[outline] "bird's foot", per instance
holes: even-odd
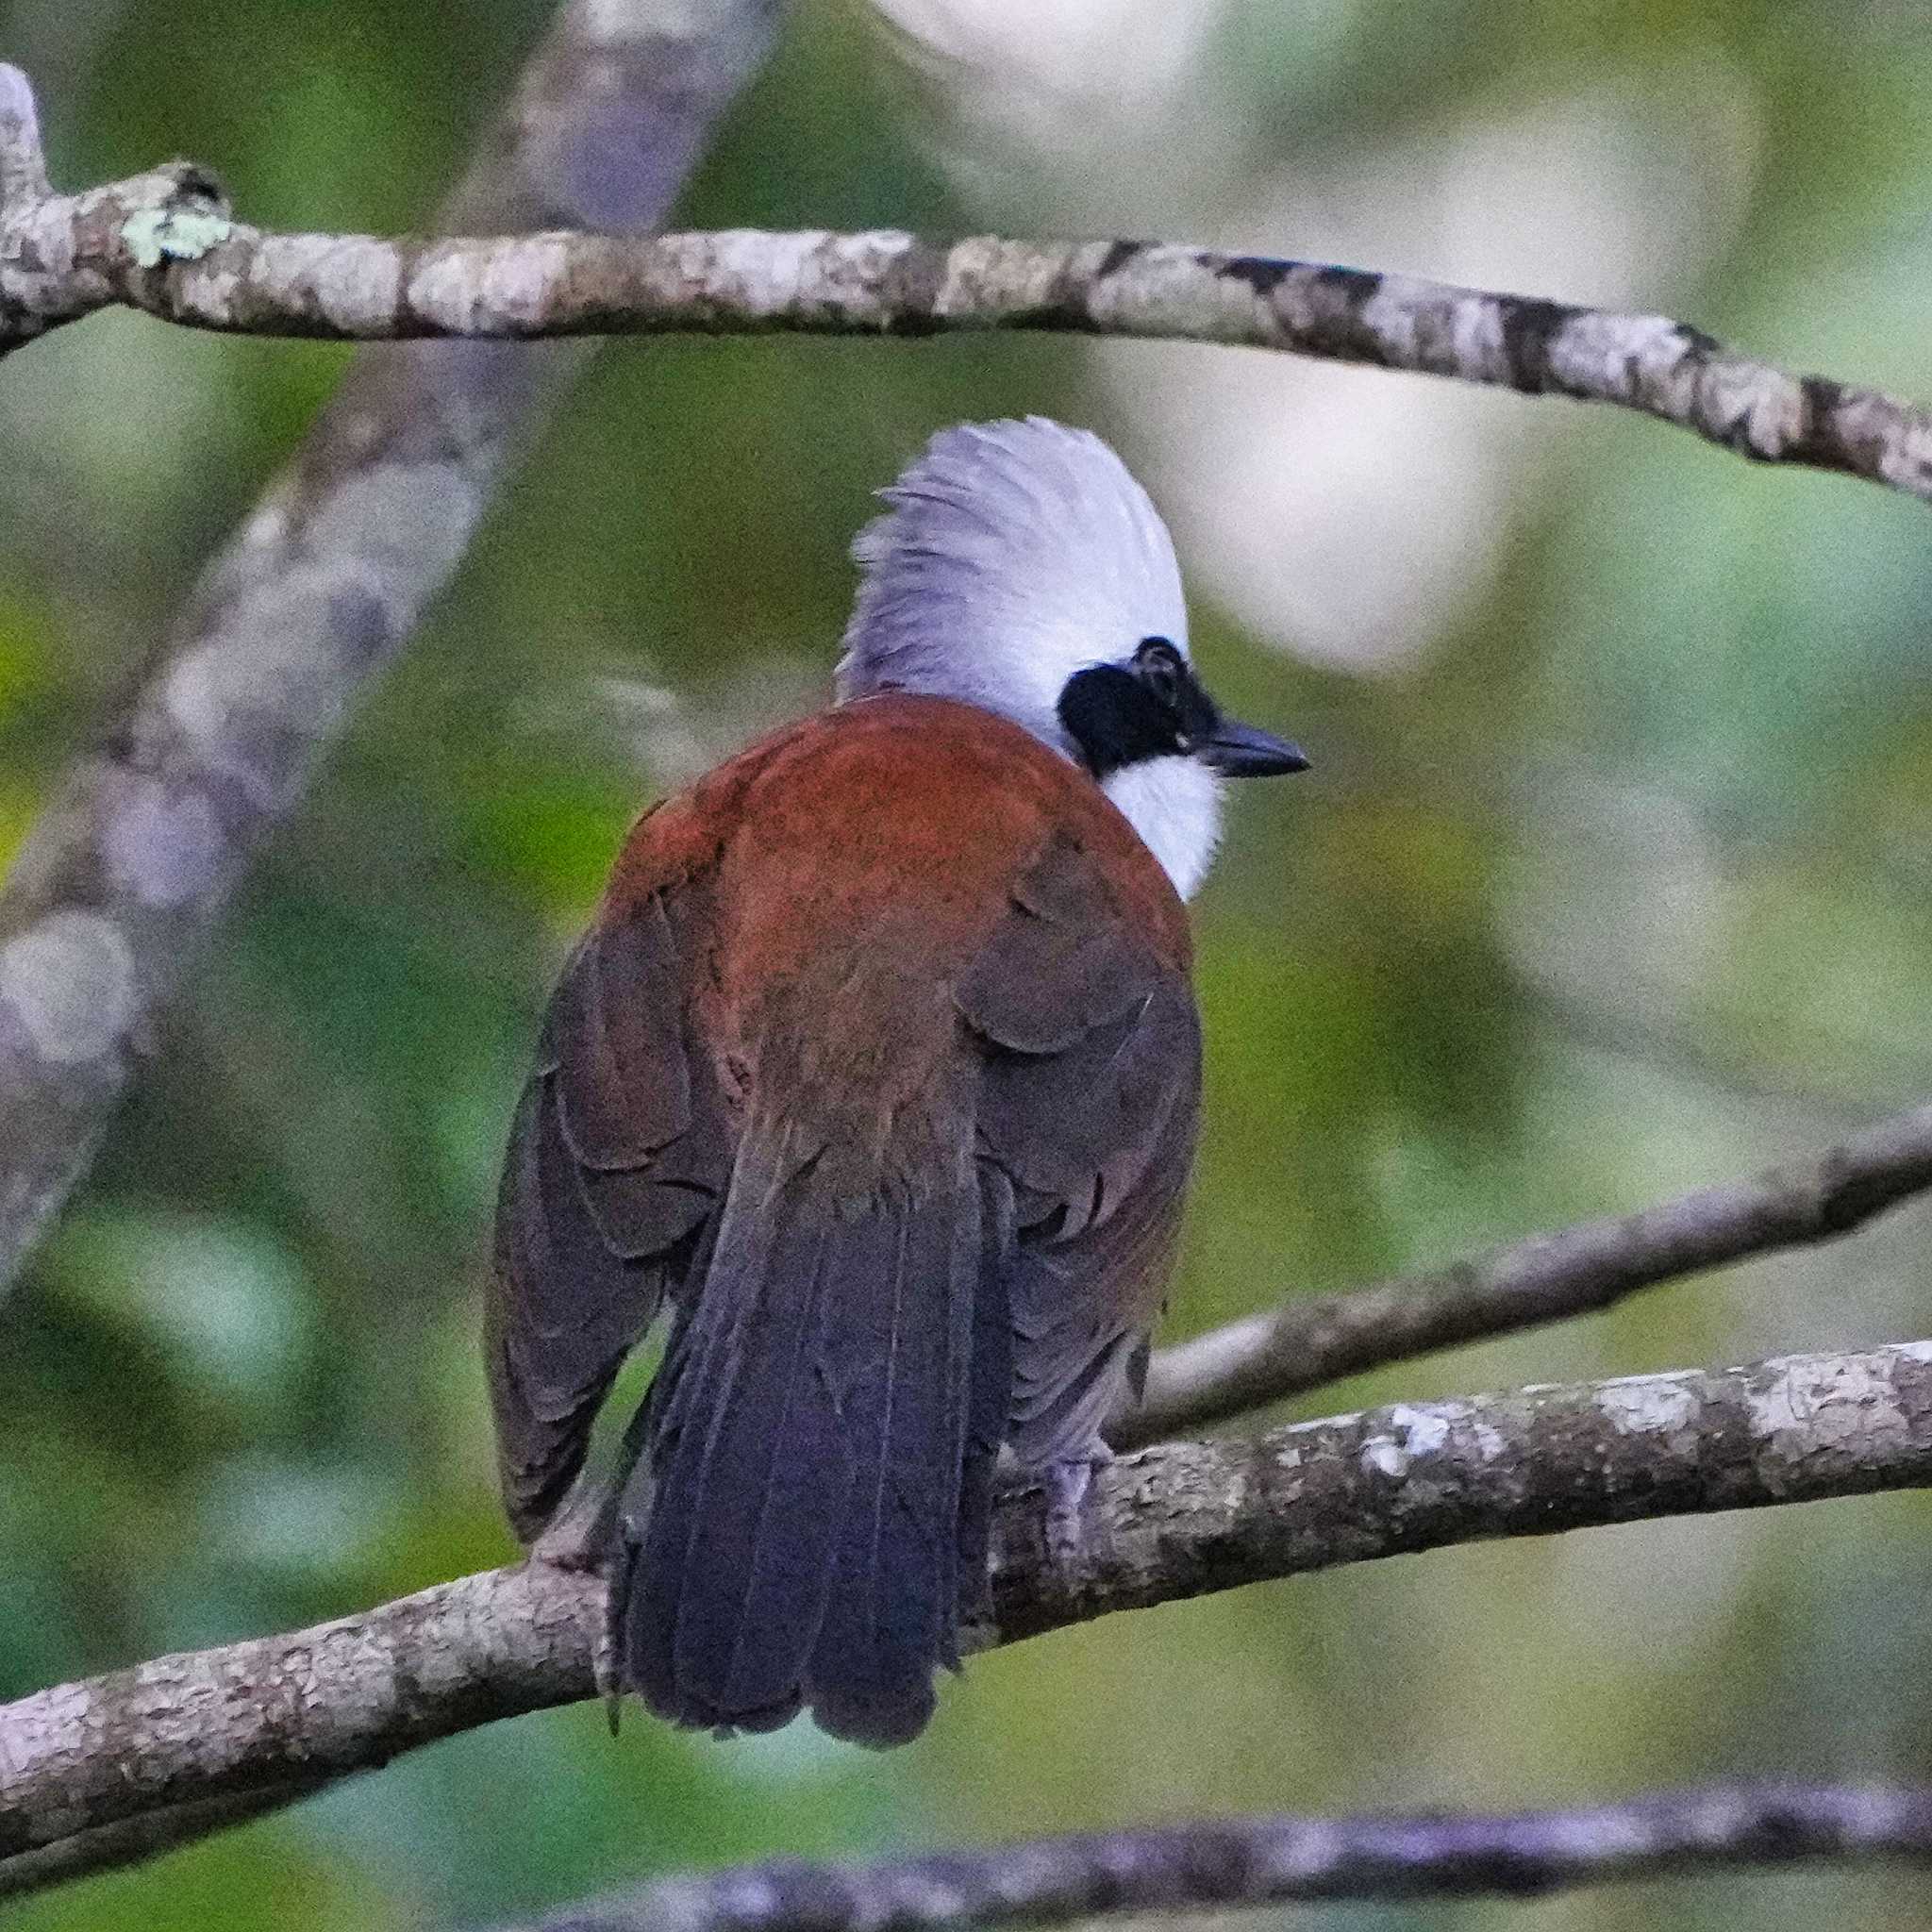
[[[1113,1461],[1112,1453],[1097,1443],[1092,1450],[1078,1457],[1047,1465],[1042,1475],[1047,1503],[1045,1538],[1048,1554],[1056,1565],[1066,1566],[1076,1563],[1087,1544],[1086,1503],[1094,1472]]]
[[[527,1548],[527,1560],[575,1574],[603,1574],[610,1593],[592,1654],[595,1690],[604,1702],[612,1736],[617,1736],[624,1687],[619,1665],[617,1582],[624,1571],[613,1542],[617,1498],[613,1489],[586,1487],[574,1496]]]
[[[596,1692],[603,1704],[610,1735],[615,1740],[620,1734],[625,1690],[620,1660],[621,1654],[615,1619],[608,1615],[600,1627],[593,1654],[593,1679]]]

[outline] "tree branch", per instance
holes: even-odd
[[[994,1531],[994,1621],[983,1648],[1104,1615],[1338,1565],[1483,1540],[1932,1484],[1932,1341],[1853,1355],[1790,1357],[1740,1369],[1532,1388],[1474,1400],[1401,1406],[1288,1426],[1255,1439],[1164,1445],[1118,1461],[1097,1482],[1087,1547],[1076,1564],[1057,1568],[1045,1557],[1043,1501],[1031,1490],[1004,1497]],[[473,1575],[310,1630],[170,1657],[31,1696],[0,1709],[0,1862],[123,1819],[274,1785],[365,1770],[416,1746],[501,1717],[591,1696],[604,1591],[594,1578],[529,1566]]]
[[[152,1810],[83,1831],[0,1861],[0,1899],[44,1890],[72,1878],[87,1877],[143,1861],[233,1825],[251,1823],[325,1788],[328,1778],[274,1784]]]
[[[125,276],[166,259],[191,259],[236,231],[225,195],[211,175],[189,162],[175,161],[129,179],[74,195],[55,195],[48,181],[36,105],[27,76],[16,67],[0,62],[0,356],[62,322],[125,300]]]
[[[1344,269],[1142,243],[924,242],[904,235],[536,235],[466,242],[267,235],[236,223],[215,182],[186,161],[70,197],[51,193],[25,76],[0,64],[0,353],[107,305],[221,330],[372,339],[780,329],[842,333],[1040,328],[1245,344],[1632,407],[1748,457],[1849,473],[1932,500],[1932,415],[1884,396],[1750,362],[1685,325]],[[69,776],[0,906],[0,1286],[63,1194],[142,1053],[148,1024],[257,844],[299,793],[313,755],[444,580],[569,360],[469,341],[357,365],[308,448],[213,568],[127,719]],[[1173,1444],[1121,1462],[1100,1482],[1091,1548],[1072,1568],[1045,1561],[1037,1496],[1002,1503],[991,1642],[1259,1579],[1471,1541],[1932,1483],[1932,1343],[1388,1409],[1285,1427],[1251,1442]],[[148,1855],[475,1724],[590,1694],[602,1593],[594,1580],[527,1568],[472,1576],[313,1630],[174,1658],[43,1693],[0,1710],[0,1892]],[[1076,1840],[864,1874],[777,1871],[656,1890],[608,1925],[676,1910],[694,1926],[804,1924],[1087,1916],[1101,1908],[1537,1887],[1710,1862],[1932,1849],[1929,1794],[1738,1790],[1514,1820],[1277,1822]],[[1600,1307],[1665,1277],[1840,1232],[1932,1182],[1932,1109],[1919,1109],[1805,1164],[1508,1247],[1441,1274],[1289,1308],[1163,1355],[1133,1438],[1220,1416],[1380,1361]],[[446,225],[638,226],[657,219],[770,32],[771,0],[714,0],[702,19],[636,0],[573,0]]]
[[[1153,1355],[1143,1401],[1108,1431],[1115,1447],[1134,1447],[1222,1420],[1361,1372],[1459,1344],[1603,1310],[1642,1289],[1714,1267],[1847,1234],[1885,1210],[1932,1188],[1932,1106],[1903,1112],[1822,1153],[1643,1209],[1525,1238],[1456,1264],[1331,1296],[1298,1298]]]
[[[1137,1914],[1346,1900],[1539,1895],[1554,1890],[1721,1869],[1880,1857],[1932,1862],[1932,1790],[1753,1784],[1658,1792],[1619,1804],[1507,1816],[1439,1814],[1208,1821],[1158,1829],[1072,1835],[871,1865],[818,1866],[789,1862],[660,1881],[626,1896],[546,1916],[531,1932],[924,1932],[968,1926],[1054,1925]]]
[[[262,840],[300,797],[316,755],[401,646],[462,555],[503,477],[581,359],[571,348],[462,342],[391,350],[355,361],[303,449],[208,569],[128,709],[69,771],[29,839],[0,901],[0,1291],[84,1166],[98,1133],[150,1047],[151,1024]],[[455,225],[644,227],[662,218],[716,119],[763,56],[778,0],[569,0],[444,214]],[[206,283],[222,236],[239,237],[209,177],[185,163],[78,197],[47,199],[32,96],[19,70],[0,67],[0,333],[20,340],[108,288],[164,291],[185,266]],[[330,273],[356,275],[353,250]]]
[[[1823,375],[1793,375],[1730,351],[1701,330],[1664,317],[1621,314],[1340,266],[1128,241],[1056,243],[977,238],[942,244],[895,231],[850,234],[732,231],[627,241],[597,235],[433,241],[268,233],[226,221],[177,248],[147,240],[168,229],[167,203],[146,178],[106,191],[115,206],[148,197],[119,227],[76,228],[49,273],[27,266],[0,278],[0,342],[118,302],[189,326],[230,332],[375,340],[759,331],[920,335],[991,328],[1050,330],[1251,346],[1617,405],[1655,416],[1745,457],[1850,474],[1932,500],[1932,412]]]

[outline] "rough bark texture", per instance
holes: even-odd
[[[506,1716],[592,1695],[592,1654],[601,1630],[602,1586],[583,1575],[535,1565],[475,1574],[303,1632],[159,1658],[131,1670],[46,1691],[0,1708],[0,1894],[125,1860],[128,1846],[116,1828],[159,1815],[169,1820],[156,1844],[133,1847],[135,1857],[230,1822],[215,1808],[205,1821],[184,1810],[269,1792],[268,1809],[340,1774],[378,1766],[404,1750]],[[58,1846],[90,1834],[108,1857],[83,1864],[78,1851],[62,1866],[34,1848]],[[29,1876],[22,1883],[13,1855],[25,1852]]]
[[[1124,1458],[1100,1474],[1080,1560],[1057,1568],[1045,1557],[1043,1499],[1032,1491],[1006,1497],[995,1527],[993,1645],[1110,1613],[1346,1563],[1499,1537],[1526,1536],[1668,1515],[1803,1501],[1932,1483],[1932,1341],[1842,1356],[1790,1357],[1744,1368],[1535,1388],[1480,1399],[1404,1406],[1291,1425],[1251,1441],[1170,1444]],[[150,1811],[377,1766],[404,1750],[499,1717],[594,1695],[594,1649],[604,1622],[601,1583],[541,1566],[476,1574],[311,1630],[174,1657],[33,1695],[0,1710],[0,1862]]]
[[[273,235],[231,222],[224,206],[180,201],[203,176],[190,169],[190,188],[163,175],[96,192],[118,221],[43,214],[32,254],[0,280],[0,339],[25,336],[115,302],[187,325],[235,332],[363,339],[760,331],[924,334],[972,329],[1041,329],[1246,345],[1618,405],[1657,416],[1745,457],[1852,474],[1932,500],[1932,412],[1818,375],[1795,376],[1730,351],[1701,330],[1663,317],[1621,314],[1346,267],[1131,241],[1051,243],[976,238],[943,244],[896,231],[685,234],[643,242],[557,234],[478,240],[387,240],[365,236]]]
[[[176,161],[127,179],[75,195],[56,195],[47,179],[34,96],[26,77],[18,68],[0,62],[0,357],[60,322],[124,300],[109,262],[135,271],[138,258],[154,262],[193,254],[233,231],[225,200],[213,177],[191,163]]]
[[[1050,1925],[1133,1914],[1357,1899],[1537,1895],[1557,1889],[1722,1868],[1882,1857],[1932,1863],[1932,1790],[1744,1785],[1661,1792],[1622,1804],[1512,1816],[1424,1815],[1213,1821],[1164,1829],[1068,1836],[859,1867],[783,1863],[659,1882],[628,1896],[549,1915],[531,1932],[934,1932],[948,1926]]]
[[[1823,1153],[1644,1209],[1533,1236],[1452,1266],[1332,1296],[1299,1298],[1154,1355],[1143,1402],[1108,1432],[1116,1447],[1139,1446],[1318,1388],[1347,1375],[1454,1345],[1600,1310],[1644,1288],[1739,1260],[1845,1234],[1885,1210],[1932,1188],[1932,1107],[1904,1112]]]
[[[0,902],[0,1291],[82,1168],[100,1129],[149,1048],[153,1019],[226,902],[248,858],[300,795],[313,760],[455,568],[510,462],[578,363],[574,347],[446,341],[372,353],[355,363],[305,446],[207,573],[128,709],[72,768],[33,831]],[[713,123],[764,52],[778,0],[570,0],[442,217],[451,226],[635,228],[661,220]],[[0,336],[44,326],[79,290],[165,292],[183,267],[217,276],[208,250],[232,230],[213,183],[187,163],[72,199],[47,200],[31,95],[17,69],[0,67]],[[329,272],[354,277],[353,249]]]

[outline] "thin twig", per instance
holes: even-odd
[[[322,1789],[329,1779],[296,1779],[147,1812],[89,1829],[0,1862],[0,1899],[43,1890],[72,1878],[91,1876],[146,1860],[234,1825],[250,1823],[297,1802]]]
[[[1345,1376],[1451,1346],[1599,1311],[1645,1288],[1742,1259],[1840,1236],[1932,1187],[1932,1108],[1917,1108],[1893,1117],[1820,1154],[1634,1212],[1528,1237],[1463,1262],[1331,1296],[1300,1298],[1155,1354],[1143,1402],[1109,1431],[1116,1447],[1139,1446],[1324,1386]]]
[[[1327,1901],[1537,1895],[1562,1889],[1707,1871],[1883,1858],[1932,1863],[1932,1790],[1769,1784],[1664,1790],[1620,1803],[1514,1815],[1440,1814],[1215,1820],[1158,1829],[1072,1835],[868,1865],[819,1866],[791,1861],[657,1882],[631,1894],[545,1916],[529,1932],[944,1932],[946,1928],[1056,1925],[1131,1915]]]
[[[460,558],[504,476],[583,359],[572,346],[445,341],[358,358],[297,458],[209,566],[123,718],[105,720],[44,808],[0,898],[0,1293],[83,1168],[98,1133],[151,1047],[154,1023],[264,838],[299,800],[317,756],[401,647]],[[568,0],[443,216],[455,225],[647,227],[661,220],[722,110],[763,57],[778,0]],[[160,296],[184,266],[207,267],[234,228],[219,191],[203,172],[184,163],[88,194],[0,208],[0,338],[42,325],[101,278]],[[31,96],[18,69],[0,68],[0,150],[12,183],[36,179]],[[359,271],[352,249],[331,274],[353,285]]]
[[[1108,1614],[1339,1565],[1486,1540],[1932,1484],[1932,1341],[1844,1356],[1793,1357],[1743,1368],[1528,1389],[1475,1400],[1410,1405],[1291,1425],[1253,1440],[1165,1444],[1119,1460],[1100,1474],[1080,1559],[1058,1566],[1045,1556],[1043,1502],[1035,1491],[1006,1496],[996,1524],[991,1646]],[[29,1696],[0,1710],[0,1862],[114,1821],[301,1777],[341,1776],[481,1723],[592,1695],[604,1595],[597,1580],[540,1565],[473,1575],[314,1629],[170,1658]]]

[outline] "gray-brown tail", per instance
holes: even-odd
[[[741,1147],[701,1290],[687,1295],[664,1364],[646,1402],[645,1447],[620,1506],[615,1624],[623,1676],[652,1710],[679,1724],[728,1730],[774,1729],[804,1708],[830,1734],[877,1747],[909,1740],[933,1713],[935,1670],[958,1663],[958,1625],[984,1595],[992,1474],[1011,1391],[1011,1337],[999,1274],[1010,1211],[963,1158],[956,1186],[922,1198],[890,1197],[859,1215],[840,1208],[808,1166],[775,1181],[772,1162]]]

